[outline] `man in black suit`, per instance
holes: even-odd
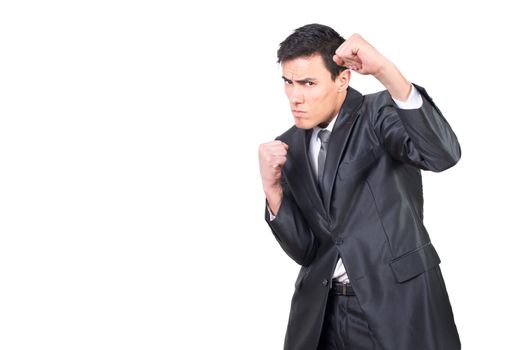
[[[460,146],[453,131],[423,88],[411,84],[394,65],[357,33],[346,40],[328,26],[312,24],[298,29],[282,42],[278,51],[278,60],[282,67],[283,78],[295,124],[275,141],[259,145],[260,170],[266,199],[266,219],[275,237],[285,252],[302,267],[297,277],[284,348],[288,350],[344,349],[407,350],[460,350],[460,342],[448,296],[439,266],[440,259],[423,224],[423,201],[420,169],[440,172],[456,164],[460,157]],[[386,91],[364,96],[349,86],[351,71],[374,76],[385,86]]]

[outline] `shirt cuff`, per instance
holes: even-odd
[[[399,109],[417,109],[421,107],[423,103],[422,97],[419,91],[412,85],[411,84],[411,89],[410,94],[408,98],[405,102],[398,100],[394,98],[393,99]]]
[[[267,208],[269,216],[270,221],[272,221],[276,218],[275,214],[274,216],[270,209],[268,205]]]

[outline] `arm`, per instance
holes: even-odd
[[[391,103],[380,109],[373,123],[374,132],[386,150],[395,159],[406,162],[423,169],[438,172],[448,169],[457,163],[461,156],[461,149],[455,134],[439,110],[423,88],[416,87],[422,97],[422,107],[415,109],[399,109]]]
[[[381,54],[359,34],[354,34],[349,38],[337,49],[333,59],[338,65],[346,67],[363,75],[372,75],[383,84],[390,93],[393,98],[402,101],[406,101],[411,91],[411,84],[402,74],[394,64]]]
[[[454,165],[459,160],[461,153],[459,144],[453,131],[431,99],[422,88],[417,88],[422,97],[422,107],[414,109],[401,109],[390,101],[377,101],[382,106],[376,113],[377,119],[373,121],[373,127],[378,138],[393,158],[410,163],[421,168],[436,171],[442,171]],[[361,74],[371,74],[385,86],[389,93],[394,99],[402,102],[407,100],[413,85],[405,78],[395,65],[381,54],[358,34],[354,34],[338,48],[333,58],[336,63],[347,67]]]
[[[266,219],[275,237],[285,252],[289,256],[300,265],[308,265],[314,256],[316,249],[316,245],[315,238],[296,203],[285,182],[282,178],[282,168],[286,160],[287,150],[287,145],[280,141],[273,141],[273,142],[262,144],[259,149],[259,157],[260,169],[263,186],[264,191],[266,195]],[[275,215],[270,219],[270,212]]]
[[[278,214],[272,218],[268,209],[265,212],[265,219],[271,229],[273,234],[280,245],[287,255],[300,265],[306,266],[310,264],[316,252],[316,242],[315,237],[297,205],[292,195],[286,190],[284,190]]]

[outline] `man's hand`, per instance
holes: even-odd
[[[370,44],[361,36],[358,34],[353,34],[337,49],[333,59],[339,66],[344,66],[364,75],[370,74],[374,76],[379,73],[384,65],[389,61],[383,56]]]
[[[394,64],[381,54],[359,34],[353,34],[337,49],[333,59],[338,65],[343,66],[364,75],[371,74],[382,83],[394,98],[401,101],[406,101],[410,93],[412,83],[408,82]]]
[[[286,161],[288,145],[280,141],[274,141],[259,145],[259,164],[263,187],[269,206],[273,215],[276,215],[280,207],[283,195],[280,183],[281,176],[281,171]]]

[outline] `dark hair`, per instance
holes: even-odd
[[[345,40],[333,29],[327,26],[319,24],[308,24],[297,29],[282,42],[277,52],[278,63],[280,63],[300,57],[308,57],[316,54],[320,54],[323,60],[325,66],[330,73],[333,80],[338,76],[340,72],[346,69],[346,67],[339,66],[332,60],[336,50]]]

